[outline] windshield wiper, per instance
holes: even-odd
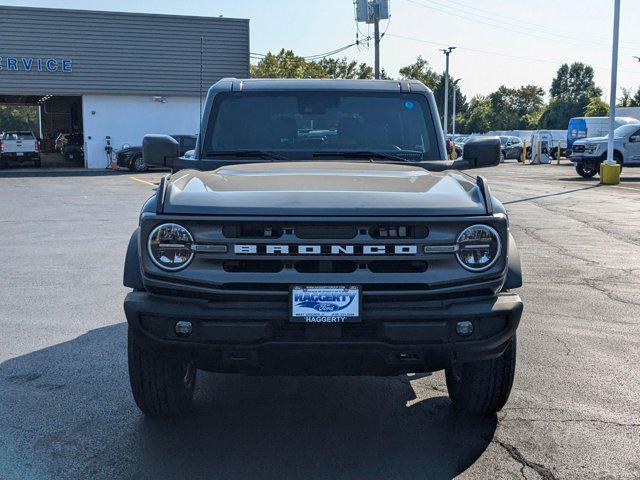
[[[205,154],[205,157],[209,157],[228,156],[242,158],[267,158],[275,160],[288,160],[288,158],[271,151],[255,150],[229,150],[227,151],[210,151]]]
[[[364,151],[318,151],[313,153],[313,157],[332,157],[355,158],[368,158],[373,161],[374,158],[406,162],[411,160],[409,160],[400,156],[384,152],[368,151],[362,150]]]

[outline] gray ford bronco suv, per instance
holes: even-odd
[[[167,135],[147,135],[142,142],[145,163],[173,168],[143,207],[126,255],[123,284],[133,290],[123,302],[128,324],[128,355],[131,386],[137,406],[148,416],[178,415],[186,410],[193,396],[197,370],[260,375],[394,375],[445,369],[447,386],[455,409],[478,413],[494,413],[506,403],[512,385],[516,358],[516,331],[524,305],[513,289],[521,286],[520,262],[504,206],[492,195],[485,180],[459,171],[499,164],[499,138],[470,139],[460,160],[446,161],[445,144],[433,93],[416,81],[313,80],[249,80],[223,79],[208,91],[195,157],[179,158],[179,144]]]

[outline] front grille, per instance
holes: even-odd
[[[413,301],[435,298],[454,290],[468,296],[469,288],[478,288],[484,282],[492,287],[500,282],[506,256],[487,272],[477,273],[468,272],[460,266],[451,247],[462,230],[473,223],[486,223],[497,229],[504,241],[507,237],[506,222],[500,217],[409,217],[405,218],[373,217],[301,218],[267,217],[262,221],[223,216],[195,217],[188,218],[169,217],[161,221],[179,222],[191,232],[197,250],[188,268],[175,272],[158,272],[144,249],[143,256],[145,274],[157,289],[181,289],[213,299],[249,299],[256,301],[288,297],[292,285],[356,285],[361,287],[365,298],[375,303]],[[144,220],[142,235],[146,236],[158,224],[158,220]]]
[[[368,262],[360,262],[345,260],[301,260],[289,262],[274,260],[242,260],[240,261],[226,261],[222,263],[224,270],[230,273],[277,273],[287,268],[303,274],[316,274],[323,273],[344,274],[355,273],[358,269],[380,274],[415,273],[424,273],[427,269],[427,261],[410,261],[394,260],[390,261],[380,260],[375,260]]]
[[[279,273],[284,267],[284,263],[279,261],[259,260],[243,260],[241,261],[227,261],[223,262],[223,267],[226,272],[233,273],[245,272],[250,273]]]
[[[573,152],[577,153],[581,153],[585,152],[585,146],[583,145],[574,145],[573,149]]]
[[[222,227],[222,233],[225,238],[234,239],[278,239],[285,235],[305,240],[348,239],[354,239],[359,236],[375,239],[426,239],[430,230],[425,225],[405,224],[368,225],[362,226],[333,224],[329,223],[305,225],[293,225],[289,226],[256,224],[247,222],[234,225],[230,225]]]
[[[348,224],[335,222],[281,223],[252,222],[248,221],[218,227],[217,232],[206,232],[207,237],[218,235],[228,243],[227,258],[203,253],[202,260],[212,267],[219,265],[229,274],[250,273],[277,273],[289,271],[301,274],[352,274],[356,272],[382,274],[424,273],[428,268],[427,261],[413,259],[419,253],[417,245],[428,238],[430,230],[425,224],[395,222],[362,224]],[[384,253],[376,255],[364,250],[364,246],[375,248],[386,247]],[[404,245],[415,250],[412,254],[397,253],[395,249]],[[236,245],[249,246],[254,250],[237,253],[234,249]],[[299,247],[317,248],[317,253],[299,252]],[[266,250],[268,246],[275,249],[270,252]],[[339,246],[342,250],[331,250]]]

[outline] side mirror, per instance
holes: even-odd
[[[640,135],[634,135],[630,137],[629,140],[630,143],[636,143],[640,142]]]
[[[462,159],[453,161],[451,168],[461,170],[496,166],[500,164],[500,158],[501,146],[499,137],[475,137],[468,140],[464,145]]]
[[[172,168],[175,160],[180,156],[179,142],[169,135],[153,134],[143,136],[142,147],[142,152],[144,163],[149,166],[168,168]]]

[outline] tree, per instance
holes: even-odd
[[[443,120],[444,91],[445,75],[434,71],[423,57],[418,56],[414,63],[400,69],[401,77],[406,80],[410,79],[419,80],[432,90],[439,110],[441,121]],[[457,113],[466,113],[468,106],[466,98],[462,93],[458,83],[461,80],[450,77],[449,94],[449,125],[451,125],[453,113],[451,108],[453,101],[454,90],[456,97],[456,109]]]
[[[544,102],[543,100],[544,90],[540,87],[532,85],[527,85],[516,89],[502,86],[496,91],[489,95],[492,111],[491,120],[492,130],[510,130],[531,129],[536,127]]]
[[[425,60],[422,56],[418,56],[415,62],[412,64],[401,68],[399,72],[403,79],[413,79],[418,80],[434,91],[439,87],[441,80],[441,75],[434,71],[430,66],[427,60]]]
[[[257,78],[324,78],[329,77],[327,73],[317,62],[308,61],[301,57],[295,55],[293,51],[283,49],[276,55],[270,52],[254,66],[251,69],[251,76]]]
[[[640,107],[640,89],[638,89],[638,90],[632,99],[629,106],[634,107]]]
[[[626,88],[622,88],[622,94],[620,98],[619,97],[617,106],[620,107],[629,107],[633,106],[632,104],[633,100],[632,93],[631,89]]]
[[[327,57],[316,62],[326,73],[329,78],[358,79],[370,79],[374,77],[373,68],[365,63],[358,64],[356,61],[348,61],[347,58],[337,59]]]
[[[584,111],[584,116],[589,117],[597,117],[608,116],[610,112],[609,105],[603,101],[600,97],[594,96],[586,107]]]
[[[477,95],[470,100],[466,113],[463,117],[461,114],[458,124],[460,125],[460,131],[468,133],[484,133],[493,129],[491,123],[493,114],[492,109],[491,100],[487,97],[481,95]]]
[[[551,99],[549,105],[540,117],[540,127],[550,129],[565,129],[570,118],[583,115],[586,108],[591,102],[594,97],[601,98],[602,90],[595,85],[593,68],[581,62],[575,62],[570,66],[565,63],[559,68],[556,76],[552,82],[550,93]]]
[[[569,100],[586,105],[591,98],[602,95],[602,90],[595,85],[593,68],[581,62],[575,62],[570,66],[565,63],[559,68],[556,76],[552,82],[550,92],[551,98]]]
[[[0,125],[3,130],[21,130],[32,131],[37,134],[39,129],[38,122],[38,111],[37,107],[33,106],[7,105],[0,105]]]

